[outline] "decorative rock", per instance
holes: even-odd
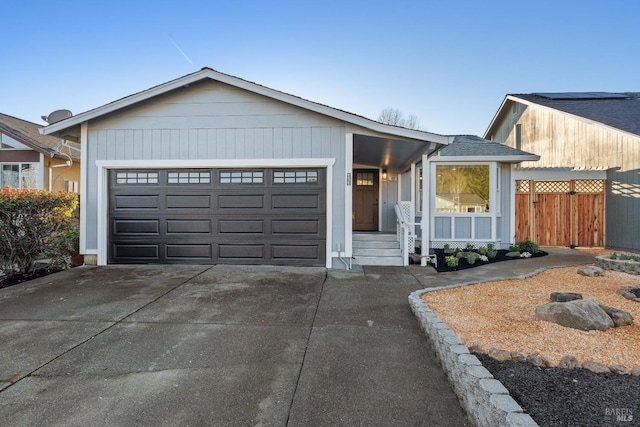
[[[554,292],[550,294],[550,298],[551,302],[566,302],[576,300],[583,299],[582,295],[578,293],[568,292]]]
[[[604,271],[601,267],[595,266],[589,266],[578,269],[577,273],[582,275],[590,277],[603,276],[605,275]]]
[[[549,362],[537,352],[535,352],[526,357],[526,361],[533,364],[534,365],[542,368],[543,367],[547,367],[549,366]]]
[[[638,365],[631,369],[631,375],[634,376],[640,377],[640,365]]]
[[[491,348],[488,353],[488,357],[489,356],[496,360],[500,361],[504,361],[511,360],[511,355],[510,351]]]
[[[589,370],[595,373],[606,373],[611,372],[609,368],[606,366],[602,364],[595,362],[590,361],[586,361],[582,363],[582,368],[585,369]]]
[[[640,302],[640,287],[636,285],[637,286],[623,286],[618,292],[620,295],[627,299],[634,301]]]
[[[575,357],[571,355],[567,355],[562,358],[559,363],[558,367],[566,369],[574,369],[580,366],[578,361]]]
[[[586,331],[591,330],[599,330],[603,331],[614,326],[612,319],[607,314],[596,302],[590,299],[581,299],[562,303],[554,302],[538,306],[535,310],[536,319],[558,324],[563,326]]]
[[[511,251],[513,252],[508,252],[504,255],[507,257],[514,258],[520,258],[520,252],[515,252]]]
[[[600,306],[607,314],[611,318],[613,322],[615,327],[628,326],[633,323],[633,318],[630,313],[623,310],[605,306],[601,305]]]
[[[614,364],[613,364],[608,367],[611,372],[622,375],[626,375],[630,374],[630,370],[626,367],[622,365]]]
[[[525,362],[526,360],[526,356],[522,353],[516,351],[512,351],[511,354],[511,360],[514,362]]]

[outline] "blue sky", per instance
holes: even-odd
[[[424,130],[443,134],[483,134],[506,93],[581,91],[640,91],[640,24],[640,3],[636,0],[444,1],[379,1],[375,0],[271,1],[225,0],[215,1],[34,1],[13,2],[2,20],[3,55],[0,64],[0,112],[42,124],[41,116],[64,107],[76,114],[195,71],[205,66],[307,99],[374,119],[388,105],[418,117]]]

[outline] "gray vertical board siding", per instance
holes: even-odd
[[[474,232],[475,234],[473,238],[480,240],[489,240],[491,237],[491,217],[478,217],[474,218],[475,224],[475,228]]]
[[[472,232],[472,226],[471,226],[473,218],[469,217],[454,217],[454,234],[455,232],[454,239],[473,239]]]
[[[452,239],[451,232],[451,225],[452,217],[435,217],[434,220],[434,226],[433,235],[435,239]]]
[[[401,179],[401,189],[400,200],[405,201],[411,201],[411,175],[410,171],[404,173],[400,174],[399,179]],[[421,210],[421,207],[416,205],[414,210],[417,212]]]
[[[623,172],[611,170],[607,174],[606,205],[606,229],[605,238],[607,247],[640,251],[640,169]]]
[[[381,231],[396,231],[396,223],[395,204],[397,201],[397,181],[381,180],[381,198],[380,202],[381,212]]]
[[[335,158],[333,181],[333,225],[332,236],[335,246],[340,243],[344,249],[345,123],[284,103],[215,82],[203,82],[108,116],[90,123],[86,148],[88,164],[87,188],[97,189],[97,175],[96,160],[155,160],[246,159]],[[97,192],[87,191],[87,249],[97,249]]]
[[[501,173],[498,179],[500,179],[500,200],[497,202],[500,203],[500,215],[496,219],[496,236],[503,244],[510,243],[513,237],[509,235],[511,227],[511,222],[516,219],[511,217],[511,207],[515,202],[515,189],[511,189],[511,169],[509,164],[501,164]]]

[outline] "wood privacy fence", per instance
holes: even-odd
[[[567,246],[600,247],[604,246],[605,203],[605,180],[560,180],[554,181],[532,180],[516,180],[516,241],[532,240],[540,245],[551,246]]]

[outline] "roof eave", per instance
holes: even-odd
[[[64,130],[104,115],[180,88],[207,78],[262,95],[337,119],[378,132],[404,138],[433,142],[445,145],[451,143],[451,138],[447,136],[389,125],[378,122],[327,106],[310,101],[251,82],[207,68],[205,68],[193,73],[129,96],[50,125],[41,130],[42,134],[47,135],[55,134]]]
[[[527,161],[536,161],[540,160],[540,156],[532,154],[525,155],[496,156],[456,156],[438,155],[431,158],[430,161],[449,162],[477,162],[482,161],[504,163],[517,163]]]

